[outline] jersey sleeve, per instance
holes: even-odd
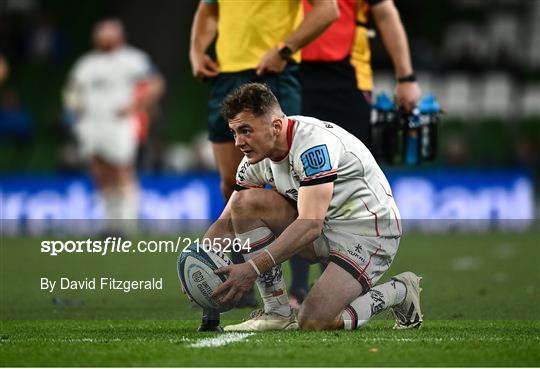
[[[341,156],[342,146],[340,141],[335,136],[326,136],[326,140],[317,139],[303,145],[294,152],[293,161],[294,168],[300,179],[300,186],[308,186],[331,182],[337,179],[339,160]]]
[[[82,83],[85,72],[88,68],[90,58],[88,57],[90,56],[85,55],[76,61],[76,62],[70,71],[68,75],[68,80],[73,83],[78,84]]]
[[[263,188],[266,183],[264,176],[264,170],[263,172],[262,162],[257,163],[253,165],[249,163],[245,157],[244,157],[239,166],[237,170],[236,177],[236,183],[235,190],[239,191],[242,190],[252,188]]]
[[[142,51],[135,49],[131,49],[130,61],[130,65],[132,69],[132,78],[136,81],[143,80],[147,78],[156,71],[156,69],[151,60],[148,54]]]

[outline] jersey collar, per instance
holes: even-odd
[[[292,119],[288,119],[287,134],[287,143],[288,147],[287,151],[283,156],[276,160],[271,160],[274,162],[279,162],[286,158],[288,155],[290,151],[290,149],[292,145],[293,135],[293,131],[296,121]]]

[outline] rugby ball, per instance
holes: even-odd
[[[223,253],[213,251],[196,244],[193,244],[183,250],[178,259],[177,266],[178,275],[184,291],[189,297],[193,301],[205,309],[216,309],[222,311],[230,310],[231,306],[223,306],[218,299],[215,299],[210,296],[215,288],[226,280],[226,276],[213,274],[215,270],[221,267],[232,264],[231,260]]]

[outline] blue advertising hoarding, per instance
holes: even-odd
[[[494,220],[530,220],[535,218],[534,184],[530,174],[515,170],[463,171],[409,171],[388,171],[387,175],[403,219],[421,228],[421,220]],[[41,175],[0,176],[0,218],[24,221],[30,219],[99,219],[103,216],[98,194],[89,178],[84,176]],[[214,173],[192,173],[183,175],[145,175],[140,177],[140,219],[201,219],[212,220],[218,217],[223,206],[219,188],[219,176]]]

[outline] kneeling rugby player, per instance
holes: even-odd
[[[396,320],[395,328],[419,327],[422,322],[420,303],[420,278],[412,272],[405,272],[391,278],[391,282],[375,285],[395,258],[401,235],[400,217],[388,181],[367,148],[355,137],[335,124],[309,117],[297,116],[286,117],[276,98],[264,84],[250,83],[239,87],[224,100],[222,112],[234,134],[235,143],[245,155],[237,171],[237,187],[219,219],[208,229],[205,238],[237,237],[242,242],[249,240],[251,248],[244,256],[246,262],[218,269],[215,273],[228,275],[228,279],[213,292],[223,303],[234,304],[256,283],[265,307],[243,323],[224,327],[225,331],[256,331],[282,329],[324,330],[329,329],[357,329],[383,310],[391,308]],[[297,317],[289,306],[280,264],[297,253],[309,259],[326,258],[328,266],[307,296]]]

